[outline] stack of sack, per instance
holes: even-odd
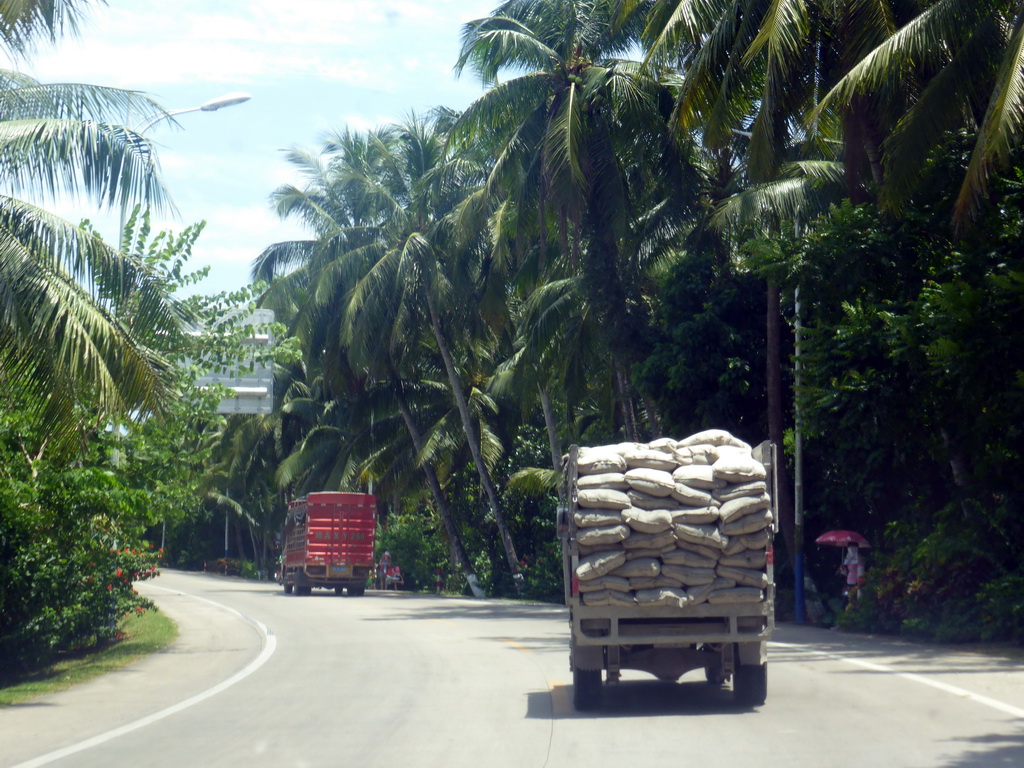
[[[579,449],[575,521],[579,558],[576,574],[583,604],[594,606],[659,605],[681,607],[707,602],[713,604],[757,603],[763,601],[768,584],[767,549],[771,541],[773,517],[764,466],[753,458],[750,446],[724,430],[708,430],[678,441],[665,438],[646,444],[631,443]]]

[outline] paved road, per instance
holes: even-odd
[[[969,653],[945,651],[806,628],[780,627],[770,652],[768,704],[758,710],[737,710],[728,691],[709,687],[695,671],[673,686],[627,672],[621,685],[606,690],[603,711],[579,715],[571,707],[564,608],[374,592],[351,600],[320,591],[309,597],[285,596],[274,586],[208,576],[166,572],[159,580],[141,585],[181,627],[181,639],[164,653],[74,690],[0,710],[0,766],[286,766],[369,766],[469,768],[633,768],[638,765],[815,768],[1024,766],[1024,664]]]

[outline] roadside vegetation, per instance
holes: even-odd
[[[1024,641],[1024,478],[1018,469],[1024,454],[1024,297],[1021,45],[1024,3],[1009,0],[763,3],[744,0],[509,0],[464,28],[457,71],[484,84],[484,94],[460,114],[442,107],[366,133],[340,127],[315,148],[294,147],[289,156],[305,183],[269,191],[276,212],[307,225],[306,240],[271,244],[253,261],[251,286],[238,294],[176,301],[199,225],[179,234],[149,232],[144,211],[164,198],[145,138],[132,135],[87,165],[110,184],[75,175],[78,155],[53,152],[51,133],[1,142],[5,191],[39,192],[28,182],[58,158],[72,158],[51,177],[103,203],[137,208],[118,248],[9,197],[0,197],[2,302],[0,376],[12,398],[0,417],[0,658],[32,668],[65,651],[108,641],[117,616],[145,606],[115,574],[145,575],[156,563],[269,575],[287,500],[315,490],[371,491],[380,501],[380,544],[401,564],[407,589],[433,589],[438,569],[446,590],[460,594],[473,573],[489,594],[558,600],[562,589],[553,522],[561,457],[569,445],[637,441],[722,427],[752,443],[768,438],[784,447],[790,472],[798,413],[803,444],[807,569],[826,599],[839,597],[838,554],[810,543],[825,529],[854,528],[871,541],[866,582],[854,607],[832,612],[840,626],[948,641]],[[195,387],[196,374],[241,357],[239,317],[256,306],[275,310],[275,412],[265,416],[218,416],[217,393]],[[35,118],[125,125],[137,103],[112,102],[104,90],[29,102],[18,94],[32,82],[9,72],[0,94]],[[787,471],[782,478],[776,571],[782,616],[788,616],[797,531]],[[8,48],[53,33],[49,17],[29,15],[0,24]],[[110,175],[123,153],[138,151],[137,178]],[[795,379],[797,294],[802,328],[799,388]],[[62,141],[101,146],[70,125]],[[189,336],[195,326],[219,331],[211,337]]]

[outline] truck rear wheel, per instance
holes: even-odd
[[[293,585],[287,582],[283,582],[283,589],[285,594],[292,594],[293,590]]]
[[[599,707],[601,698],[601,670],[591,670],[573,669],[574,705],[577,711],[590,711]]]
[[[733,676],[733,692],[735,702],[742,706],[760,706],[765,703],[767,696],[767,663],[756,665],[736,665]]]

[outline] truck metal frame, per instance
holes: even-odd
[[[664,680],[674,681],[690,670],[703,669],[709,683],[721,685],[733,680],[734,697],[741,705],[756,706],[765,703],[767,692],[767,644],[774,630],[774,599],[773,548],[769,542],[767,570],[769,584],[762,602],[754,604],[715,605],[706,603],[679,608],[666,606],[587,606],[582,602],[575,574],[579,560],[575,521],[578,446],[571,446],[563,480],[566,504],[560,505],[557,529],[563,548],[563,574],[570,627],[570,668],[573,674],[574,702],[579,711],[600,706],[602,670],[608,683],[618,683],[622,669],[642,670]],[[767,468],[774,519],[772,533],[777,532],[778,516],[775,505],[777,480],[774,446],[766,441],[754,449],[754,457]]]

